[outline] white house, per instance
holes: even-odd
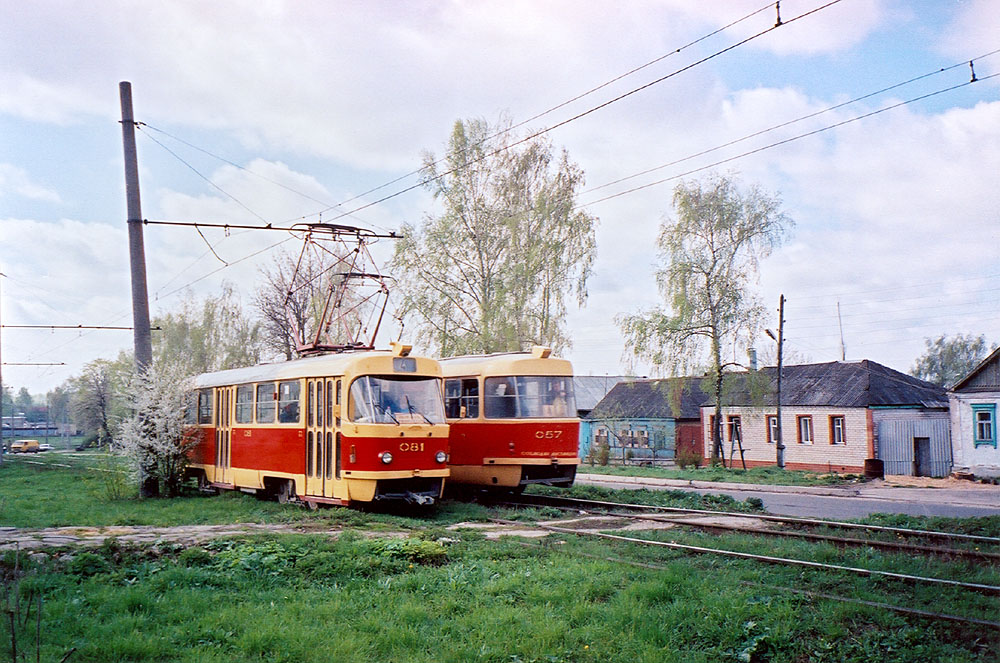
[[[949,400],[954,458],[954,472],[959,473],[969,473],[981,477],[1000,477],[1000,452],[998,448],[997,413],[1000,402],[1000,349],[999,347],[949,391]]]

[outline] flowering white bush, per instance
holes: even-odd
[[[189,406],[193,387],[190,379],[179,364],[160,363],[130,377],[125,388],[125,399],[131,411],[121,424],[114,442],[115,450],[129,460],[135,479],[142,483],[143,495],[156,494],[161,483],[166,496],[177,496],[189,458],[189,453],[196,442],[196,428],[186,421],[186,413]]]

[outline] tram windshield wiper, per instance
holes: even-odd
[[[410,415],[417,414],[425,420],[427,424],[433,425],[433,422],[423,413],[419,411],[415,411],[409,399],[408,395],[404,395],[408,412]]]
[[[397,419],[392,412],[391,408],[387,405],[385,405],[380,408],[376,404],[376,410],[380,409],[383,414],[389,416],[396,425],[400,425],[400,423]]]

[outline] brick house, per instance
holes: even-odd
[[[949,393],[949,400],[954,449],[955,471],[982,477],[1000,477],[1000,454],[997,437],[997,411],[1000,404],[1000,348],[998,348],[968,374],[952,387]]]
[[[939,387],[868,360],[852,362],[833,362],[782,367],[781,426],[785,449],[785,466],[790,469],[848,473],[864,473],[866,459],[881,459],[887,474],[947,475],[952,464],[946,393]],[[722,414],[723,455],[739,466],[742,459],[748,467],[776,464],[777,415],[776,408],[776,368],[768,367],[756,372],[728,374]],[[710,397],[701,408],[705,458],[710,456],[714,408]]]

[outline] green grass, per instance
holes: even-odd
[[[486,541],[480,532],[446,530],[445,525],[465,520],[554,518],[559,512],[549,509],[517,512],[448,501],[436,510],[402,514],[326,509],[315,512],[238,495],[157,500],[110,499],[102,477],[109,461],[95,454],[66,454],[6,463],[0,469],[0,525],[37,526],[47,523],[107,525],[249,522],[288,522],[307,528],[343,530],[337,541],[324,534],[291,534],[225,539],[186,549],[174,544],[131,548],[112,539],[96,550],[64,548],[43,556],[20,555],[16,579],[13,551],[0,555],[0,613],[14,605],[2,597],[21,594],[21,609],[14,611],[19,645],[27,660],[33,660],[35,613],[25,607],[42,597],[41,661],[58,661],[73,647],[72,661],[352,661],[544,663],[699,661],[993,661],[1000,644],[1000,631],[907,616],[872,607],[795,594],[781,588],[795,588],[947,613],[997,620],[996,597],[701,555],[566,535],[539,542]],[[992,566],[729,534],[717,535],[679,529],[636,536],[999,585],[1000,573]],[[570,494],[616,501],[632,498],[659,504],[752,511],[758,507],[726,498],[675,492],[619,491],[579,485]],[[974,519],[977,533],[997,535],[1000,519]],[[10,655],[9,625],[0,625],[0,656]],[[934,519],[935,529],[960,529],[969,521]],[[410,538],[379,538],[373,531],[407,532]],[[658,565],[660,569],[640,568],[628,562]],[[907,526],[919,527],[922,521],[908,516]]]
[[[991,661],[1000,642],[995,632],[904,616],[868,607],[796,596],[773,586],[804,585],[800,573],[779,568],[567,538],[561,546],[486,542],[477,533],[453,533],[447,546],[424,538],[381,540],[348,534],[333,543],[326,538],[290,535],[227,540],[187,551],[125,548],[112,542],[95,552],[30,565],[20,591],[43,596],[42,660],[57,660],[74,646],[76,661],[364,661],[463,662],[806,661]],[[810,578],[808,587],[908,603],[908,589],[822,575]],[[990,606],[947,595],[949,612],[987,610]],[[32,618],[18,632],[22,647],[33,645]],[[662,566],[659,570],[637,568],[618,559],[633,559]],[[11,554],[0,567],[11,573]]]
[[[803,486],[822,486],[841,485],[863,481],[858,475],[823,474],[796,470],[782,470],[775,467],[758,467],[745,470],[737,468],[709,467],[688,469],[647,467],[634,465],[626,466],[604,466],[583,464],[579,468],[578,473],[587,473],[618,476],[631,476],[701,481]]]

